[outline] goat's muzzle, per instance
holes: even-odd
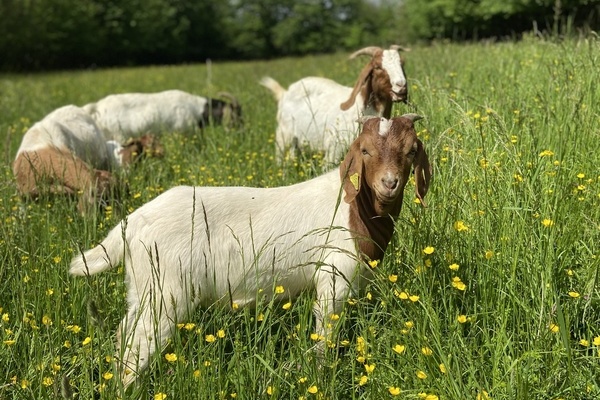
[[[408,90],[406,86],[402,86],[399,90],[396,91],[392,90],[392,101],[397,102],[407,103],[408,97]]]

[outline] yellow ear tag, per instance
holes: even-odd
[[[358,191],[359,189],[359,174],[357,173],[355,173],[350,176],[349,177],[349,178],[355,189],[356,190]]]

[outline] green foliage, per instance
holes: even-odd
[[[426,210],[413,203],[409,183],[395,235],[368,288],[347,304],[343,314],[330,318],[337,331],[323,361],[310,350],[319,337],[313,334],[312,293],[304,293],[285,310],[284,303],[267,301],[235,312],[216,306],[201,309],[182,323],[165,352],[157,355],[137,386],[125,395],[118,384],[112,362],[114,331],[126,307],[122,267],[89,279],[68,277],[68,264],[75,251],[97,244],[124,215],[177,184],[277,186],[302,181],[323,171],[319,156],[278,165],[274,159],[275,104],[270,93],[255,83],[264,75],[276,76],[285,86],[303,75],[320,75],[351,83],[363,65],[340,54],[256,62],[201,65],[106,70],[0,77],[0,132],[7,133],[0,146],[4,163],[0,171],[0,249],[0,399],[56,399],[67,376],[77,398],[208,399],[252,399],[285,398],[376,399],[393,397],[415,399],[565,399],[584,400],[600,398],[600,148],[600,86],[600,43],[594,38],[556,43],[527,38],[519,43],[417,46],[406,54],[411,105],[396,105],[392,113],[418,112],[426,117],[416,127],[435,169]],[[239,129],[208,128],[202,136],[188,137],[172,133],[164,136],[165,158],[147,159],[124,175],[130,193],[108,210],[83,218],[77,214],[75,204],[60,198],[24,203],[16,195],[10,164],[25,130],[56,107],[69,103],[82,104],[116,91],[155,91],[181,87],[195,93],[211,96],[224,89],[238,95],[245,111],[245,126]]]

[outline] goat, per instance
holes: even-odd
[[[37,198],[44,193],[75,196],[81,195],[78,207],[84,215],[90,207],[111,188],[115,185],[116,181],[110,170],[126,165],[134,161],[136,152],[145,146],[158,147],[150,136],[145,137],[125,146],[113,141],[106,141],[103,135],[89,115],[79,107],[68,105],[55,110],[34,125],[25,133],[13,164],[13,168],[18,190],[23,197]]]
[[[272,188],[226,187],[195,187],[181,186],[172,188],[138,209],[113,229],[99,245],[74,257],[70,265],[70,274],[77,276],[89,276],[109,269],[125,261],[128,310],[117,331],[117,357],[121,362],[121,376],[125,387],[135,380],[135,374],[146,368],[153,353],[162,349],[171,335],[174,326],[198,306],[207,306],[218,303],[232,307],[255,304],[263,296],[272,296],[275,285],[284,286],[286,296],[297,296],[303,289],[314,288],[317,296],[314,308],[316,331],[326,335],[328,315],[340,312],[344,298],[362,286],[369,273],[366,261],[381,259],[394,231],[394,223],[401,209],[404,189],[414,165],[416,194],[422,202],[429,186],[431,170],[426,152],[414,129],[413,121],[420,117],[413,113],[392,119],[374,118],[365,121],[362,132],[352,145],[338,171],[334,170],[311,180],[289,186]]]
[[[210,122],[235,126],[241,122],[241,107],[235,97],[225,92],[219,94],[228,101],[197,96],[178,90],[169,90],[155,93],[127,93],[110,95],[105,97],[97,102],[87,104],[83,107],[93,118],[107,139],[123,142],[131,138],[137,137],[148,131],[157,132],[175,131],[184,133],[191,132],[203,128]]]
[[[329,79],[318,77],[306,77],[294,83],[286,90],[276,80],[266,76],[259,82],[271,91],[278,103],[276,138],[276,151],[279,161],[283,160],[286,151],[289,147],[291,158],[295,157],[297,151],[308,146],[311,150],[324,152],[326,161],[331,164],[339,161],[350,143],[354,140],[358,127],[357,119],[363,115],[374,115],[390,119],[393,102],[406,102],[408,94],[407,83],[401,59],[398,52],[402,47],[394,45],[386,50],[376,47],[366,47],[355,52],[349,57],[352,59],[360,55],[368,55],[372,58],[363,68],[353,88],[347,87]]]

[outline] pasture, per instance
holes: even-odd
[[[288,302],[266,302],[235,312],[217,307],[198,310],[178,331],[164,353],[157,354],[131,393],[124,394],[111,361],[114,351],[114,331],[125,310],[123,268],[88,278],[72,278],[67,273],[72,254],[97,244],[125,215],[174,185],[237,185],[269,187],[304,181],[323,172],[319,154],[277,165],[274,144],[276,103],[257,80],[268,74],[286,86],[307,75],[325,76],[351,86],[367,59],[348,61],[345,54],[256,62],[78,71],[45,74],[0,76],[0,156],[0,399],[54,399],[58,398],[227,399],[595,399],[600,398],[600,81],[600,41],[593,37],[576,41],[552,42],[530,38],[518,43],[456,45],[446,42],[405,52],[410,104],[394,105],[394,116],[413,111],[426,117],[415,125],[435,171],[425,210],[414,203],[413,186],[409,183],[396,232],[384,259],[373,267],[374,277],[364,292],[348,301],[343,314],[331,317],[336,331],[321,362],[309,349],[322,338],[315,334],[310,292]],[[82,105],[114,92],[157,91],[174,88],[210,97],[224,90],[237,95],[244,110],[244,126],[234,130],[210,126],[200,136],[164,135],[165,158],[146,160],[123,175],[129,193],[106,209],[85,218],[77,213],[75,203],[59,198],[23,203],[17,195],[10,165],[25,131],[49,112],[65,104]]]

